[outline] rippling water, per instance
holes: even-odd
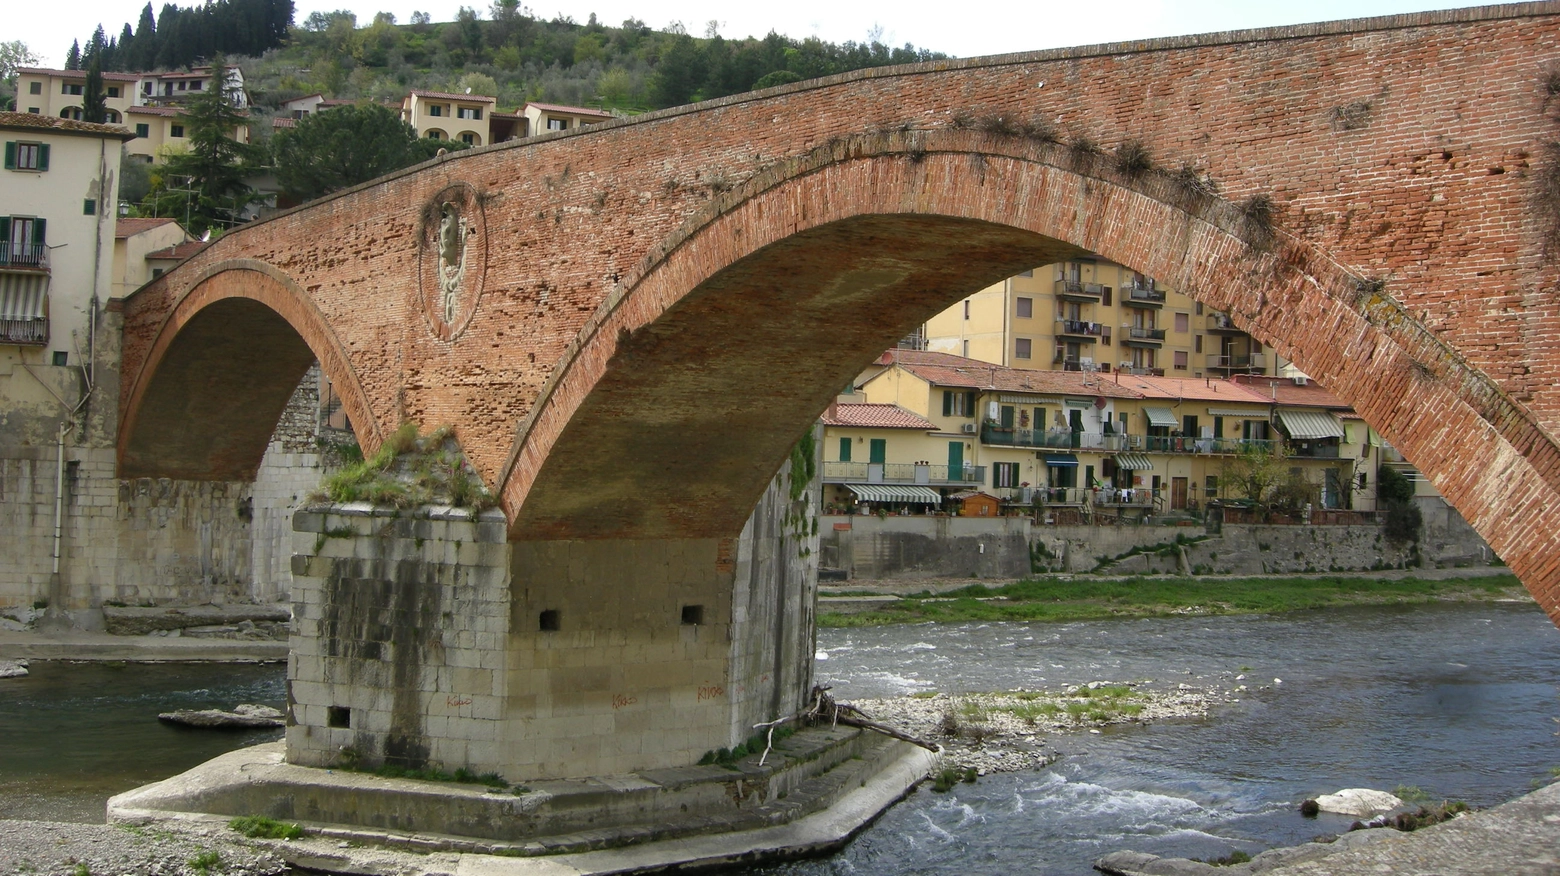
[[[1100,854],[1126,848],[1162,855],[1216,857],[1237,849],[1252,853],[1347,829],[1349,818],[1304,819],[1295,811],[1300,800],[1346,787],[1418,786],[1437,796],[1488,806],[1527,792],[1560,762],[1560,633],[1534,605],[1527,604],[1334,610],[1283,615],[1048,624],[979,624],[820,631],[818,674],[844,699],[931,690],[962,692],[1019,687],[1044,688],[1099,679],[1205,683],[1221,672],[1245,673],[1249,684],[1269,685],[1203,719],[1052,739],[1065,758],[1047,770],[988,777],[942,796],[923,789],[890,812],[845,851],[830,859],[770,868],[772,874],[1008,873],[1085,874]]]
[[[818,674],[843,700],[932,690],[967,692],[1109,680],[1209,683],[1221,673],[1245,673],[1249,685],[1269,685],[1203,719],[1053,738],[1064,758],[1046,770],[991,776],[941,795],[923,789],[892,809],[838,856],[768,868],[767,874],[1088,874],[1094,857],[1124,847],[1158,854],[1208,857],[1293,844],[1347,828],[1347,818],[1302,819],[1295,810],[1300,799],[1349,787],[1418,786],[1436,795],[1487,806],[1523,794],[1560,762],[1560,633],[1534,605],[1525,604],[1331,610],[1275,616],[1124,620],[1086,623],[925,625],[819,631]],[[0,816],[102,821],[106,796],[182,771],[221,752],[279,736],[279,732],[226,734],[164,726],[156,712],[257,702],[280,706],[284,695],[282,666],[106,665],[35,663],[30,678],[0,681]]]

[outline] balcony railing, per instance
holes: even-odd
[[[0,270],[20,271],[32,273],[50,273],[49,249],[47,244],[29,241],[12,241],[0,245]]]
[[[1073,280],[1058,280],[1054,286],[1054,292],[1057,296],[1076,298],[1086,298],[1090,300],[1099,300],[1103,295],[1104,288],[1102,284],[1094,283],[1085,283]]]
[[[1236,326],[1227,314],[1219,312],[1213,312],[1208,315],[1207,322],[1208,329],[1213,331],[1236,332],[1240,332],[1243,330]]]
[[[1314,443],[1307,445],[1303,444],[1291,446],[1291,456],[1298,458],[1336,459],[1340,457],[1340,447],[1336,444],[1319,444]]]
[[[1274,440],[1264,439],[1205,438],[1181,436],[1130,436],[1131,449],[1141,449],[1148,452],[1167,453],[1212,454],[1234,455],[1249,451],[1274,452],[1279,442]]]
[[[1153,304],[1163,304],[1167,298],[1165,292],[1147,285],[1130,284],[1122,288],[1122,296],[1126,301]]]
[[[1207,368],[1212,369],[1233,370],[1260,371],[1266,368],[1266,354],[1236,355],[1222,355],[1214,354],[1207,357]]]
[[[1139,366],[1135,366],[1128,364],[1124,364],[1117,368],[1118,374],[1128,375],[1161,377],[1165,376],[1165,369],[1157,367]]]
[[[1163,342],[1166,337],[1166,329],[1128,325],[1123,325],[1122,330],[1124,341],[1138,341]]]
[[[837,483],[900,484],[917,484],[962,486],[983,484],[986,479],[987,466],[966,465],[952,470],[946,465],[895,464],[860,462],[825,462],[823,474],[825,482]]]
[[[48,320],[41,318],[0,318],[0,344],[21,345],[39,345],[46,344],[48,339]]]
[[[988,424],[983,425],[981,436],[983,444],[996,446],[1047,448],[1061,450],[1074,449],[1097,450],[1110,452],[1126,449],[1126,436],[1086,432],[1075,432],[1065,429],[1040,430],[1020,428],[1009,428]]]
[[[1056,323],[1056,334],[1092,337],[1100,337],[1106,332],[1106,327],[1097,323],[1068,319],[1058,319]]]
[[[1121,489],[1101,489],[1093,492],[1093,504],[1099,507],[1118,508],[1151,508],[1157,505],[1160,491],[1149,488],[1125,488]]]

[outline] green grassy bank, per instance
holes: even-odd
[[[1447,601],[1485,601],[1503,598],[1529,598],[1519,581],[1512,574],[1489,577],[1436,579],[1331,576],[1321,577],[1185,578],[1157,576],[1099,581],[1039,578],[993,588],[978,584],[933,596],[928,593],[910,594],[892,603],[875,603],[861,611],[821,610],[817,622],[824,627],[856,627],[898,623],[978,621],[1069,621],[1122,617],[1270,613],[1340,606],[1414,604]]]

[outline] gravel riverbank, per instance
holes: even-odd
[[[32,821],[0,820],[0,873],[45,876],[167,876],[269,876],[286,872],[286,863],[269,851],[247,844],[239,834],[222,824],[183,824],[176,833],[162,828]]]
[[[873,719],[945,748],[945,765],[962,770],[974,769],[978,775],[1040,768],[1059,757],[1052,740],[1066,734],[1093,732],[1110,725],[1151,723],[1166,720],[1203,718],[1219,705],[1237,701],[1249,688],[1243,675],[1214,680],[1200,679],[1199,684],[1096,681],[1055,691],[1023,691],[921,695],[851,701],[853,705]]]

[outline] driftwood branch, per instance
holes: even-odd
[[[813,704],[800,716],[809,723],[828,721],[832,727],[841,724],[875,731],[891,737],[926,749],[933,752],[941,752],[941,747],[937,744],[914,737],[890,726],[875,721],[859,709],[847,703],[837,703],[828,692],[832,688],[819,684],[812,690]]]

